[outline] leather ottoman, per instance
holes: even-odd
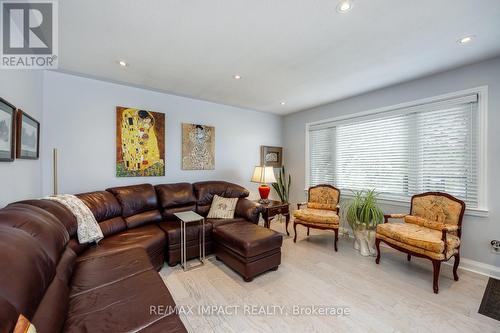
[[[281,260],[281,247],[283,239],[282,235],[272,230],[258,226],[248,222],[235,222],[214,227],[213,232],[215,254],[217,259],[222,261],[228,266],[243,276],[244,280],[248,282],[252,281],[254,277],[269,270],[277,270]]]

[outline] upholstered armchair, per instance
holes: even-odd
[[[340,199],[340,190],[331,185],[323,184],[325,185],[319,185],[309,188],[308,193],[308,203],[299,203],[296,211],[293,212],[294,220],[294,231],[295,233],[294,242],[296,242],[297,236],[296,225],[302,225],[307,227],[307,234],[309,237],[309,229],[333,230],[335,234],[334,243],[334,248],[337,252],[337,247],[339,223],[339,208],[338,204]]]
[[[426,258],[432,261],[434,274],[433,281],[433,291],[437,294],[439,289],[438,284],[441,262],[448,261],[451,257],[455,257],[453,269],[454,280],[458,281],[457,269],[460,261],[460,248],[461,226],[465,208],[465,202],[445,193],[435,192],[429,192],[412,196],[410,214],[396,214],[384,215],[386,222],[377,226],[376,239],[377,256],[376,263],[380,264],[380,241],[395,249],[407,253],[407,260],[411,261],[411,256]],[[388,223],[389,218],[403,220],[403,223]]]

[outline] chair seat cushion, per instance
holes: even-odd
[[[442,240],[442,232],[440,231],[424,227],[419,225],[407,223],[385,223],[377,225],[377,236],[382,235],[386,237],[397,241],[406,244],[431,252],[438,253],[443,253],[444,249],[444,243]],[[451,234],[447,234],[447,249],[456,249],[460,244],[460,239],[456,236]]]
[[[339,225],[339,218],[336,212],[330,210],[303,208],[304,209],[297,210],[293,212],[293,216],[298,219],[307,222],[323,224],[334,224]]]
[[[458,248],[448,248],[446,254],[441,253],[437,253],[425,250],[421,248],[406,244],[385,236],[381,234],[377,234],[377,239],[380,239],[389,244],[394,245],[404,250],[407,250],[411,252],[423,255],[432,259],[441,260],[448,260],[453,255],[458,253]]]

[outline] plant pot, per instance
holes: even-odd
[[[359,224],[353,228],[353,232],[355,240],[354,243],[354,248],[359,251],[362,256],[376,256],[375,241],[375,234],[376,236],[375,230],[367,229],[364,224]]]

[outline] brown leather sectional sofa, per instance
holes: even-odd
[[[249,192],[241,186],[225,182],[214,181],[210,182],[168,184],[153,186],[149,184],[121,187],[76,195],[91,209],[105,236],[97,245],[80,245],[76,239],[77,222],[72,213],[59,203],[49,200],[29,200],[11,204],[0,211],[0,332],[11,332],[21,313],[33,323],[39,333],[68,332],[186,332],[185,327],[173,309],[176,303],[157,272],[165,261],[172,266],[180,261],[180,224],[174,216],[175,212],[193,210],[206,217],[214,195],[239,198],[234,219],[206,219],[206,250],[209,254],[218,243],[212,238],[213,230],[230,224],[239,225],[249,235],[241,234],[233,238],[227,236],[228,228],[222,228],[219,237],[226,251],[236,250],[243,261],[235,265],[223,259],[228,265],[242,274],[246,280],[268,269],[276,269],[280,262],[281,235],[256,225],[262,209],[247,198]],[[188,258],[198,256],[198,226],[187,229]],[[249,257],[243,257],[248,251]]]

